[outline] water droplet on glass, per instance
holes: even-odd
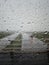
[[[24,26],[19,26],[22,28]]]
[[[31,24],[31,22],[26,23],[29,24]]]
[[[6,22],[6,20],[3,21]]]

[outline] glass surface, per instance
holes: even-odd
[[[49,65],[49,0],[0,0],[0,65],[41,65],[39,64],[44,65]]]

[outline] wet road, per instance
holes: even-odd
[[[45,43],[34,37],[32,38],[30,38],[30,34],[25,33],[23,34],[22,43],[22,49],[23,51],[27,51],[38,52],[43,52],[47,51],[47,45]]]
[[[11,52],[1,53],[0,51],[0,65],[49,65],[49,52],[45,53],[17,53]],[[36,38],[33,38],[33,40],[31,39],[29,34],[21,34],[23,35],[22,40],[22,50],[24,51],[25,49],[25,52],[27,48],[27,52],[29,50],[35,51],[39,51],[39,50],[43,51],[46,50],[47,47],[48,46],[43,44],[45,43]],[[18,34],[17,35],[15,34],[9,37],[4,38],[1,40],[5,40],[3,39],[8,40],[14,40]],[[13,37],[13,38],[12,39],[12,37]],[[9,44],[10,44],[10,43],[9,42]]]
[[[16,40],[15,39],[18,35],[20,33],[15,33],[11,35],[4,38],[0,39],[0,50],[4,48],[8,45],[9,45],[12,40]]]

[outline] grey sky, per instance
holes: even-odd
[[[30,31],[41,31],[48,30],[49,32],[49,0],[0,0],[0,30],[4,30],[8,29],[11,30],[17,30],[15,31],[20,30],[21,30],[24,31],[22,30],[27,31],[25,30]],[[29,25],[29,23],[30,23],[30,24]]]

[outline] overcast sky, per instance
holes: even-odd
[[[11,30],[15,30],[18,31],[16,30],[27,31],[47,31],[45,30],[49,31],[49,0],[0,0],[0,30],[8,30],[6,29]]]

